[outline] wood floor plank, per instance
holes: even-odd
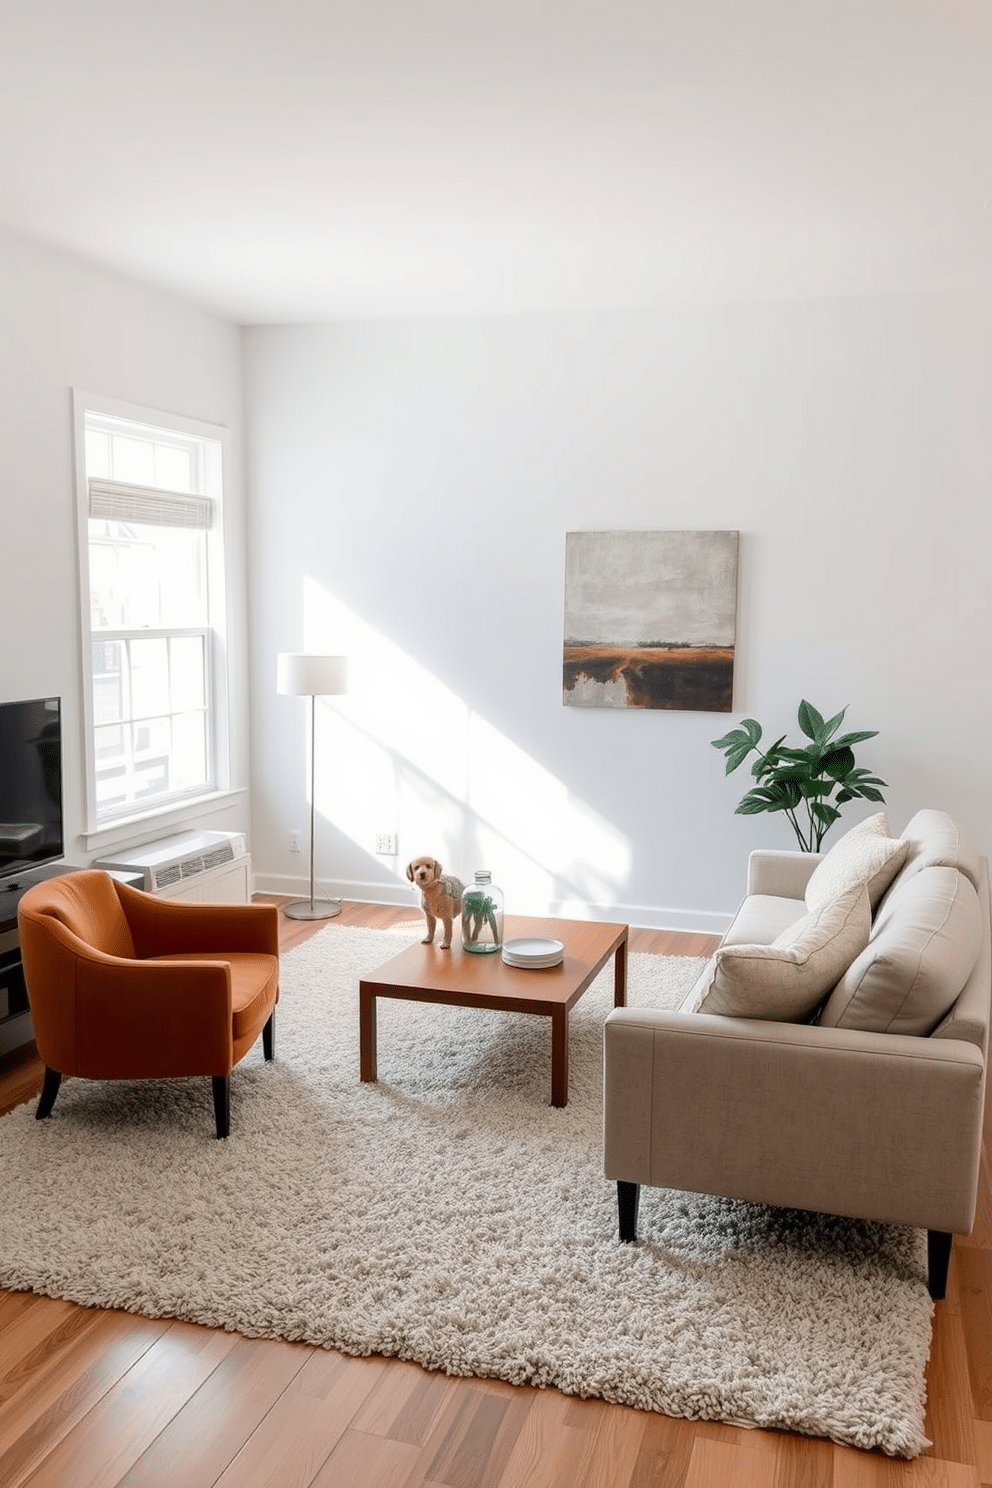
[[[158,1341],[171,1325],[166,1321],[135,1318],[125,1314],[78,1309],[86,1325],[66,1349],[39,1363],[17,1391],[0,1406],[0,1482],[7,1488],[16,1488],[85,1421],[90,1411],[117,1385]]]
[[[618,1483],[628,1484],[633,1474],[650,1417],[647,1412],[640,1412],[624,1406],[614,1406],[599,1400],[581,1401],[583,1429],[592,1432],[590,1448],[583,1471],[577,1482],[577,1488],[615,1488]],[[565,1419],[572,1421],[577,1417],[570,1413]]]
[[[0,1291],[0,1346],[3,1346],[2,1332],[27,1311],[32,1310],[39,1299],[33,1293],[25,1292]]]
[[[447,1419],[426,1471],[425,1480],[449,1488],[498,1488],[504,1469],[530,1409],[530,1399],[525,1395],[514,1396],[490,1391],[481,1380],[458,1392],[455,1408]]]
[[[356,1431],[383,1436],[420,1447],[427,1441],[460,1383],[448,1376],[423,1370],[417,1365],[401,1360],[395,1360],[385,1369],[356,1415],[353,1426]]]
[[[834,1451],[833,1444],[827,1441],[808,1437],[776,1433],[776,1469],[774,1482],[769,1488],[833,1488],[833,1473]]]
[[[852,1448],[837,1447],[835,1452],[833,1488],[981,1488],[974,1465],[946,1462],[931,1456],[921,1456],[909,1462],[884,1456],[878,1453],[864,1453]]]
[[[933,1443],[928,1453],[936,1458],[963,1463],[975,1463],[976,1457],[974,1415],[968,1347],[962,1320],[960,1256],[953,1256],[946,1297],[942,1303],[934,1308],[931,1345],[928,1370],[933,1385],[928,1392],[925,1433]]]
[[[420,1488],[425,1479],[416,1471],[420,1453],[416,1445],[350,1429],[345,1432],[321,1469],[312,1481],[311,1488]]]
[[[271,1340],[235,1339],[233,1348],[120,1479],[118,1488],[158,1488],[175,1483],[183,1488],[212,1488],[280,1397],[307,1362],[311,1351],[305,1345]]]
[[[369,1359],[353,1360],[329,1351],[314,1349],[288,1387],[281,1394],[224,1473],[217,1480],[217,1488],[308,1488],[336,1447],[377,1380],[386,1361]]]
[[[88,1488],[114,1488],[136,1460],[236,1344],[236,1336],[175,1322],[86,1414],[72,1433],[57,1446],[25,1481],[27,1488]]]
[[[647,1418],[630,1477],[629,1488],[683,1488],[695,1439],[694,1423],[655,1414]]]
[[[976,1451],[977,1455],[976,1460],[978,1475],[983,1485],[992,1485],[992,1423],[976,1421],[975,1426]]]
[[[44,1299],[45,1305],[37,1305],[43,1300],[23,1293],[25,1305],[10,1315],[0,1337],[0,1403],[14,1396],[25,1383],[31,1381],[39,1364],[53,1359],[91,1326],[92,1320],[81,1308],[59,1299]]]
[[[44,1067],[32,1045],[18,1051],[18,1063],[0,1076],[0,1115],[6,1114],[18,1106],[36,1098],[41,1089],[44,1072]]]
[[[576,1488],[585,1482],[583,1476],[594,1441],[596,1424],[590,1418],[587,1425],[574,1423],[580,1419],[571,1408],[573,1402],[554,1389],[529,1391],[529,1407],[497,1488]],[[618,1488],[623,1480],[616,1478],[610,1488]]]
[[[981,1420],[992,1421],[992,1251],[962,1248],[953,1258],[961,1302],[961,1321],[965,1342],[974,1416]],[[935,1374],[935,1388],[943,1385]]]
[[[733,1484],[733,1488],[769,1488],[775,1484],[778,1458],[775,1443],[760,1440],[748,1444],[725,1442],[697,1433],[690,1457],[689,1467],[685,1480],[685,1488],[714,1488],[718,1485]]]

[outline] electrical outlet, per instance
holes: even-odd
[[[396,833],[379,833],[376,837],[376,854],[383,855],[395,856],[398,850]]]
[[[291,830],[289,833],[289,850],[294,853],[300,852],[302,848],[302,833],[298,830]]]

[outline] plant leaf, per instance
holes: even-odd
[[[824,724],[823,741],[829,740],[836,731],[843,720],[847,710],[846,707]]]
[[[748,743],[728,750],[725,775],[728,775],[737,769],[751,751],[751,747]]]
[[[747,737],[743,730],[739,729],[730,731],[719,739],[711,741],[712,747],[723,749],[731,748],[747,742]]]
[[[781,781],[808,781],[814,777],[808,763],[803,761],[798,763],[780,766],[774,771],[774,779]]]
[[[855,770],[855,758],[852,750],[845,746],[831,749],[825,756],[822,762],[823,771],[835,781],[847,780],[851,772]]]
[[[849,786],[853,784],[866,785],[884,786],[888,784],[882,779],[872,774],[863,767],[857,767],[849,772],[845,778],[844,783]]]
[[[802,799],[800,789],[791,782],[759,787],[752,790],[745,795],[737,809],[740,814],[754,814],[758,812],[790,809],[799,804]]]
[[[819,757],[820,752],[814,743],[801,749],[790,746],[782,746],[779,751],[779,755],[783,760],[813,762]]]
[[[798,723],[803,733],[808,737],[814,740],[821,738],[824,722],[822,714],[804,699],[800,704],[798,711]]]
[[[810,807],[811,814],[822,826],[824,831],[840,818],[840,813],[833,804],[822,802],[813,802]]]
[[[877,736],[878,730],[871,730],[869,731],[858,731],[846,734],[834,741],[833,748],[848,747],[866,740]]]

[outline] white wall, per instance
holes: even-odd
[[[750,847],[794,845],[785,819],[732,814],[748,782],[742,771],[727,780],[711,741],[731,725],[729,715],[572,709],[561,706],[563,535],[573,529],[739,528],[742,539],[734,716],[755,715],[775,734],[793,728],[801,696],[829,713],[849,704],[848,725],[881,731],[858,755],[887,779],[889,816],[896,830],[924,803],[956,812],[986,852],[992,847],[989,565],[992,548],[992,298],[927,296],[498,319],[253,329],[245,334],[249,440],[254,854],[259,886],[301,888],[308,863],[288,853],[287,830],[307,826],[306,704],[274,693],[278,650],[347,651],[352,659],[352,692],[318,707],[318,877],[331,892],[414,901],[401,869],[416,852],[432,852],[463,876],[488,865],[518,911],[582,905],[638,923],[721,929],[740,896]],[[374,856],[376,832],[399,833],[398,861]],[[871,809],[858,802],[844,818],[851,824]]]
[[[230,427],[235,465],[228,473],[226,515],[232,558],[231,665],[232,669],[233,781],[247,788],[247,665],[244,576],[246,543],[243,496],[240,335],[235,327],[74,259],[0,232],[0,698],[60,694],[63,700],[66,861],[82,865],[99,856],[84,837],[82,666],[76,548],[76,502],[71,395],[72,387]],[[247,830],[250,818],[246,790],[234,803],[197,819],[195,825]],[[128,840],[143,841],[164,833],[162,826],[125,834]]]

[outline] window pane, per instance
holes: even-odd
[[[85,455],[87,476],[94,478],[105,478],[110,476],[110,448],[109,437],[104,433],[94,430],[87,430],[85,434]]]
[[[135,640],[130,642],[132,717],[137,719],[166,715],[170,712],[169,693],[169,669],[168,642],[164,637],[146,640]]]
[[[154,484],[154,446],[146,440],[134,439],[119,435],[114,435],[111,440],[112,460],[112,474],[114,479],[150,486]]]
[[[205,685],[204,643],[200,636],[173,638],[171,646],[171,706],[174,710],[201,709],[206,704]]]
[[[93,689],[93,711],[94,722],[97,726],[127,718],[125,661],[126,657],[125,649],[120,642],[97,642],[91,646]]]
[[[203,531],[135,525],[92,518],[89,524],[90,540],[90,597],[92,629],[185,628],[207,624],[208,614],[206,535]]]
[[[190,627],[206,624],[208,616],[208,600],[206,554],[206,535],[202,530],[148,529],[155,534],[159,569],[159,624],[172,627]]]
[[[155,444],[154,452],[155,485],[166,490],[195,493],[196,489],[192,480],[191,450],[164,444]]]
[[[126,803],[128,796],[128,760],[124,741],[130,737],[130,731],[120,727],[98,728],[94,730],[95,748],[96,786],[98,810],[108,810]]]
[[[203,711],[177,715],[173,721],[172,783],[174,789],[189,789],[207,782],[206,719]]]
[[[139,800],[145,797],[163,794],[172,788],[170,777],[170,724],[168,719],[156,719],[133,725],[133,792],[130,799]]]

